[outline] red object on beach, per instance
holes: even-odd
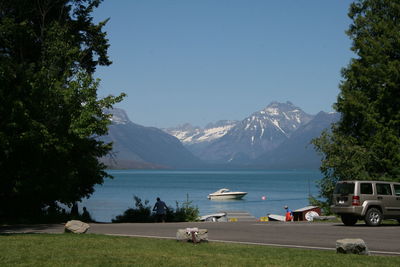
[[[293,216],[291,216],[291,212],[289,211],[287,212],[286,213],[285,220],[288,221],[292,221],[293,220]]]

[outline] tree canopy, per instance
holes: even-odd
[[[45,208],[57,206],[57,202],[69,205],[92,194],[94,184],[101,184],[108,175],[103,164],[99,163],[98,158],[107,154],[111,149],[111,145],[100,141],[98,137],[108,132],[109,116],[103,110],[122,100],[123,96],[98,98],[97,89],[99,82],[92,77],[98,65],[106,66],[112,64],[107,55],[109,45],[103,28],[106,22],[94,23],[90,13],[100,4],[101,0],[1,0],[0,5],[0,217],[5,218],[18,218],[39,215]]]
[[[346,34],[353,40],[351,50],[356,54],[348,66],[342,70],[343,80],[340,85],[340,93],[334,107],[341,115],[340,121],[332,126],[331,131],[325,132],[318,138],[313,141],[317,149],[323,156],[321,170],[324,176],[320,184],[321,196],[327,199],[329,205],[335,183],[339,180],[391,180],[400,181],[400,0],[359,0],[351,4],[349,11],[349,17],[353,20]]]

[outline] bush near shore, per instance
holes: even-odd
[[[149,205],[148,199],[143,202],[141,198],[134,196],[135,208],[129,208],[121,215],[115,216],[117,217],[111,221],[114,223],[139,222],[155,222],[156,218],[152,211],[152,206]],[[180,206],[178,202],[176,202],[176,208],[168,207],[166,218],[166,222],[183,222],[196,221],[199,216],[199,209],[192,205],[192,201],[189,201],[189,196],[187,195],[186,201]]]

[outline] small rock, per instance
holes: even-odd
[[[65,225],[65,232],[80,233],[84,233],[91,227],[86,223],[82,222],[78,220],[70,220],[72,221],[68,221]]]
[[[369,255],[370,254],[366,244],[362,239],[342,239],[336,241],[336,251],[337,253],[346,254],[348,254]]]

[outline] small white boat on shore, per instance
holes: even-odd
[[[202,221],[220,222],[226,222],[228,221],[226,215],[228,214],[225,212],[221,212],[223,213],[217,213],[205,215],[200,217],[199,220]]]
[[[228,189],[224,188],[208,195],[208,199],[213,200],[225,200],[236,199],[240,199],[244,197],[247,193],[248,192],[232,192]]]

